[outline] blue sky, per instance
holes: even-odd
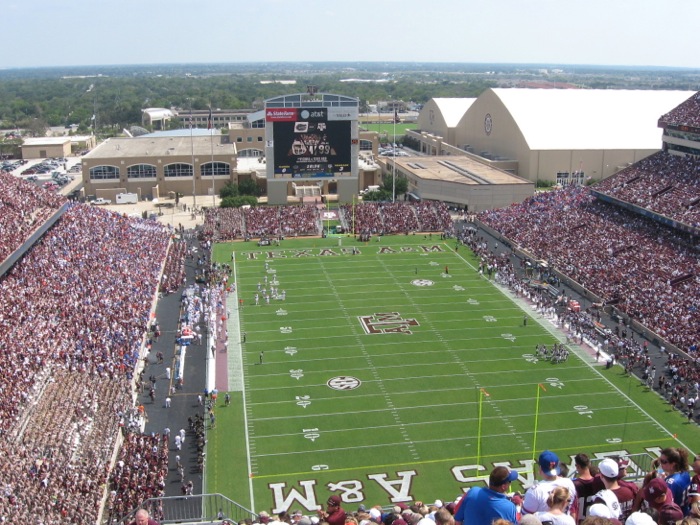
[[[436,1],[398,0],[256,0],[252,1],[220,0],[2,0],[4,53],[0,57],[0,68],[75,65],[288,61],[377,61],[538,63],[700,67],[700,45],[697,40],[697,25],[700,18],[700,0],[441,0]]]

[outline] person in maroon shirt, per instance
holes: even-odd
[[[599,471],[592,479],[589,483],[580,484],[577,488],[577,495],[585,501],[584,506],[586,509],[597,501],[596,494],[600,491],[607,489],[611,490],[617,498],[620,505],[620,509],[623,522],[632,511],[634,505],[635,497],[639,489],[634,483],[626,481],[622,479],[626,474],[626,469],[629,463],[628,459],[619,457],[617,458],[606,458],[601,461],[598,466]]]
[[[700,455],[695,457],[695,458],[693,463],[691,467],[694,473],[689,487],[687,504],[689,507],[696,502],[700,502]]]
[[[574,459],[574,464],[577,474],[573,481],[579,501],[578,502],[579,516],[581,520],[588,515],[587,510],[590,505],[592,505],[592,501],[589,501],[588,497],[596,493],[601,488],[594,488],[593,485],[597,479],[593,476],[597,473],[597,468],[592,463],[588,455],[584,453],[578,453]]]
[[[346,512],[341,506],[341,498],[337,495],[333,495],[328,499],[326,510],[320,509],[317,512],[320,520],[326,522],[330,525],[344,525],[345,523]]]

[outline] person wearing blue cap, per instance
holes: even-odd
[[[549,508],[547,503],[550,493],[554,488],[559,486],[567,488],[569,492],[569,503],[565,507],[565,512],[576,520],[577,518],[577,496],[576,489],[572,480],[566,477],[560,477],[559,457],[548,449],[540,454],[538,459],[539,473],[542,477],[542,481],[536,483],[527,490],[522,507],[523,514],[531,514],[539,512],[546,512]]]
[[[513,523],[517,523],[516,506],[507,496],[511,483],[518,479],[518,473],[503,466],[498,466],[491,473],[489,477],[489,484],[488,488],[478,487],[471,488],[462,501],[454,517],[455,525],[461,525],[465,522],[469,525],[491,525],[495,519],[502,518]]]

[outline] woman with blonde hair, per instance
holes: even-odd
[[[569,502],[570,492],[567,487],[557,486],[551,491],[547,500],[548,510],[543,512],[538,512],[535,514],[543,524],[560,525],[576,525],[575,519],[565,512]]]

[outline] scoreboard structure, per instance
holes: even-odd
[[[359,151],[358,124],[359,99],[341,95],[307,93],[281,96],[265,101],[266,154],[268,202],[272,204],[286,204],[291,183],[320,186],[323,194],[337,193],[339,202],[350,202],[358,187],[358,155]]]

